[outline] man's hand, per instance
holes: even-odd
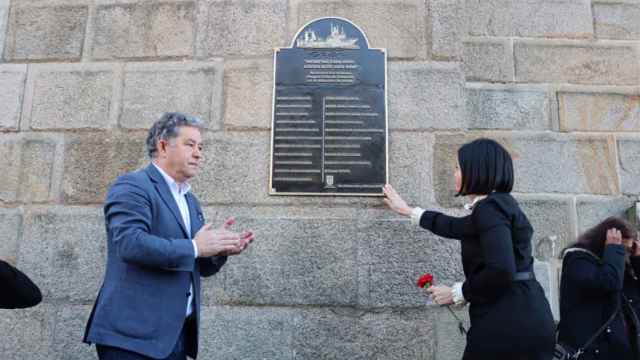
[[[226,255],[226,256],[239,254],[245,250],[248,246],[254,239],[255,237],[252,231],[244,231],[239,234],[240,238],[240,245],[238,249],[224,252],[220,255]],[[236,223],[234,218],[229,218],[224,222],[223,227],[225,230],[229,230],[232,225]]]
[[[235,223],[235,219],[229,217],[220,228],[213,228],[213,224],[206,224],[199,230],[194,239],[198,248],[198,257],[209,257],[219,255],[234,255],[239,254],[246,249],[248,245],[254,238],[253,232],[245,231],[241,233],[237,233],[229,230],[231,226]]]

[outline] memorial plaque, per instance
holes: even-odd
[[[293,40],[291,47],[276,49],[274,56],[274,79],[270,182],[270,195],[338,195],[383,196],[382,188],[388,181],[388,136],[386,96],[386,53],[384,49],[371,49],[365,34],[355,25],[346,19],[330,17],[317,19],[302,27]]]

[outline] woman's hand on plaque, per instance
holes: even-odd
[[[408,206],[406,202],[402,198],[395,190],[390,184],[386,184],[383,189],[385,197],[384,202],[391,210],[399,214],[406,216],[411,216],[412,208]]]

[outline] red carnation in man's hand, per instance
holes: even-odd
[[[417,284],[418,287],[423,288],[426,286],[428,289],[433,283],[433,279],[434,281],[433,275],[432,275],[428,273],[423,275],[418,279]]]

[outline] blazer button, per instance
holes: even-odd
[[[191,296],[191,294],[192,293],[188,292],[186,294],[187,297]]]
[[[611,329],[609,328],[607,328],[606,331],[607,333],[611,333]]]

